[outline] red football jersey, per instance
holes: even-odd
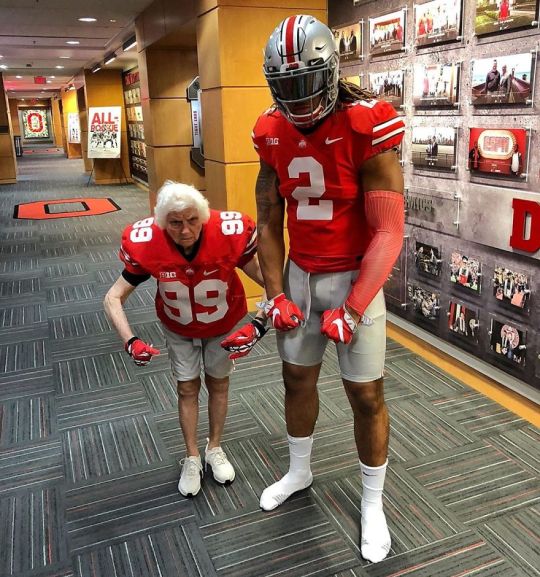
[[[376,100],[360,100],[332,113],[312,132],[302,133],[277,110],[271,108],[258,118],[253,135],[254,145],[261,158],[276,171],[279,182],[279,192],[286,200],[290,243],[289,256],[301,268],[311,273],[336,272],[356,269],[373,235],[366,225],[363,194],[359,173],[364,162],[373,156],[399,146],[404,132],[404,123],[389,103]]]
[[[190,261],[185,258],[168,234],[156,225],[153,218],[147,218],[127,227],[123,232],[120,256],[128,272],[139,275],[149,274],[157,279],[156,310],[158,318],[172,331],[189,338],[209,338],[228,333],[247,312],[245,293],[240,279],[235,268],[245,266],[256,253],[256,225],[250,217],[234,211],[211,211],[210,219],[202,228],[200,245],[196,256]]]

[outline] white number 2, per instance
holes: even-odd
[[[312,157],[297,157],[292,160],[288,168],[289,178],[299,178],[300,174],[305,173],[309,174],[310,186],[297,186],[291,194],[298,201],[297,214],[297,220],[331,220],[333,215],[333,204],[332,200],[319,200],[310,204],[310,199],[318,199],[325,193],[324,174],[323,167],[317,160]]]

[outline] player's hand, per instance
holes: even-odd
[[[349,344],[352,340],[353,336],[357,329],[358,324],[354,319],[347,311],[343,305],[342,307],[327,310],[322,314],[321,321],[321,333],[337,343]]]
[[[148,364],[153,356],[160,354],[160,351],[152,346],[152,344],[147,344],[137,337],[133,337],[125,343],[125,351],[132,357],[136,365],[140,366],[144,366]]]
[[[221,346],[230,353],[228,357],[232,360],[248,355],[255,345],[265,334],[267,330],[261,321],[254,319],[249,323],[242,327],[227,337],[221,342]]]
[[[280,293],[272,299],[266,302],[264,309],[274,328],[281,331],[288,331],[297,328],[304,319],[303,313],[295,303],[287,299],[284,293]]]

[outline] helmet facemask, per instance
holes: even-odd
[[[299,127],[309,127],[321,120],[333,110],[338,94],[338,57],[334,53],[328,61],[307,66],[302,62],[281,66],[286,70],[280,71],[272,71],[266,67],[264,71],[271,92],[277,106],[290,122]]]

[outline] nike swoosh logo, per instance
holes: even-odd
[[[339,138],[330,139],[328,136],[325,140],[325,144],[328,145],[334,143],[343,139],[343,137],[337,137]]]
[[[338,330],[339,337],[341,342],[344,342],[343,323],[342,319],[335,319],[331,324],[335,324]]]
[[[275,319],[280,315],[280,311],[278,309],[274,309],[274,310],[272,314],[272,323],[274,326]]]
[[[203,274],[204,276],[208,276],[215,273],[219,271],[219,269],[213,269],[215,270],[208,271],[204,271]]]

